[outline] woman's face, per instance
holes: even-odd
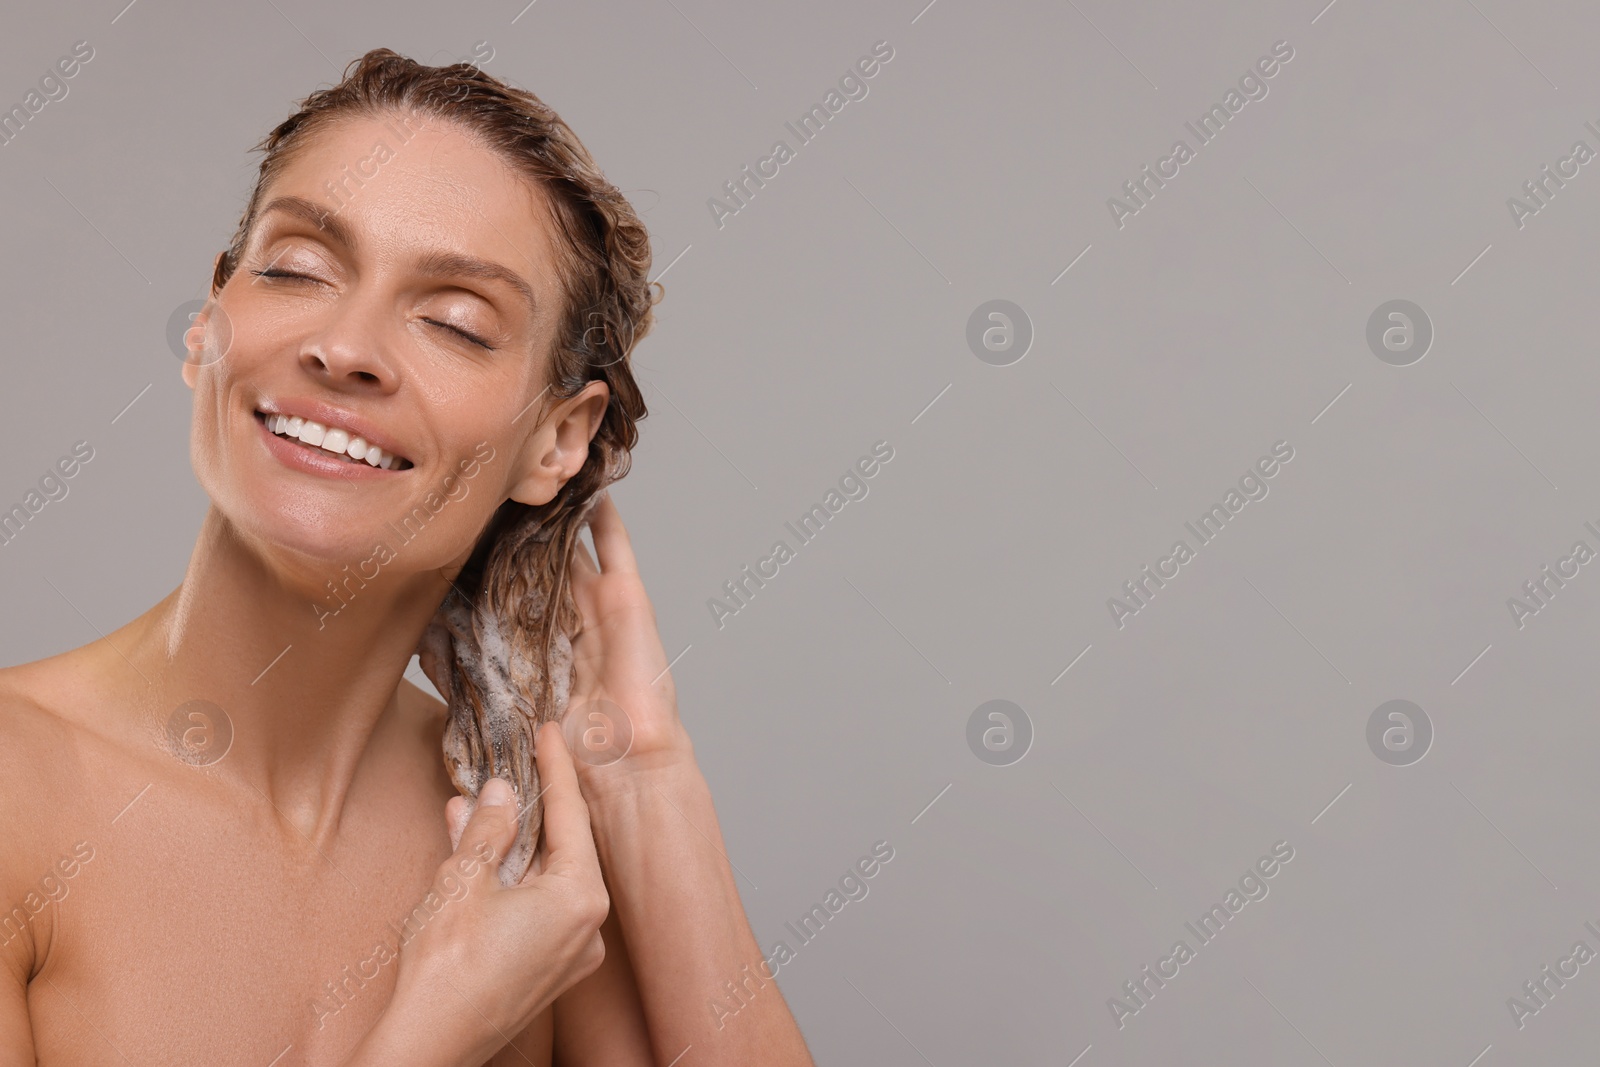
[[[581,464],[592,425],[577,456],[575,434],[604,408],[588,402],[563,430],[557,416],[536,427],[560,305],[555,241],[542,193],[461,128],[440,119],[398,115],[342,120],[312,135],[266,191],[237,269],[190,333],[191,357],[183,373],[195,393],[191,451],[197,477],[216,507],[246,536],[338,570],[343,563],[372,560],[411,573],[462,561],[491,514],[509,495],[533,504],[546,501]],[[594,383],[559,412],[605,388]]]

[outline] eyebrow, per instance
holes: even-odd
[[[259,218],[274,212],[281,212],[311,223],[329,234],[340,243],[353,250],[357,244],[353,233],[346,224],[333,213],[305,198],[296,196],[281,196],[272,200],[261,209]]]
[[[500,264],[458,253],[433,252],[424,256],[417,264],[418,272],[431,277],[461,277],[500,282],[512,288],[526,303],[531,313],[538,316],[539,304],[531,287],[519,274]],[[260,217],[279,212],[307,221],[327,233],[335,240],[353,252],[359,245],[352,230],[333,213],[310,200],[299,196],[282,196],[274,199],[261,209]]]
[[[510,269],[500,264],[457,253],[434,252],[426,255],[418,262],[416,270],[425,275],[436,277],[462,277],[501,282],[515,290],[523,299],[534,316],[538,315],[539,305],[531,288],[523,278]]]

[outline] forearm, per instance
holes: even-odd
[[[597,848],[632,962],[658,1064],[669,1064],[692,1044],[691,1062],[699,1065],[763,1063],[775,1067],[814,1067],[801,1034],[775,982],[762,965],[762,954],[746,917],[706,781],[690,758],[674,766],[636,773],[595,790],[589,801]]]

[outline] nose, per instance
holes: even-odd
[[[391,348],[386,342],[386,323],[379,307],[354,295],[348,295],[329,311],[320,328],[307,336],[301,346],[300,363],[309,375],[330,388],[349,391],[393,392],[400,382]]]

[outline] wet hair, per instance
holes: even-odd
[[[623,194],[606,178],[568,125],[534,94],[501,81],[468,62],[429,67],[382,47],[353,60],[337,84],[313,92],[256,146],[263,154],[256,181],[236,234],[214,269],[213,296],[229,279],[239,263],[267,188],[315,133],[343,120],[416,115],[446,120],[475,136],[543,193],[556,241],[563,307],[549,358],[549,384],[539,416],[595,379],[607,382],[610,399],[583,466],[548,503],[534,506],[507,499],[492,516],[419,645],[425,668],[450,707],[443,754],[452,779],[471,804],[490,776],[508,779],[527,811],[500,876],[508,884],[518,881],[530,862],[542,817],[532,741],[539,725],[564,714],[572,678],[570,641],[582,623],[568,583],[572,555],[599,492],[626,473],[646,407],[630,366],[629,353],[653,325],[653,308],[665,291],[647,280],[651,257],[647,230]]]

